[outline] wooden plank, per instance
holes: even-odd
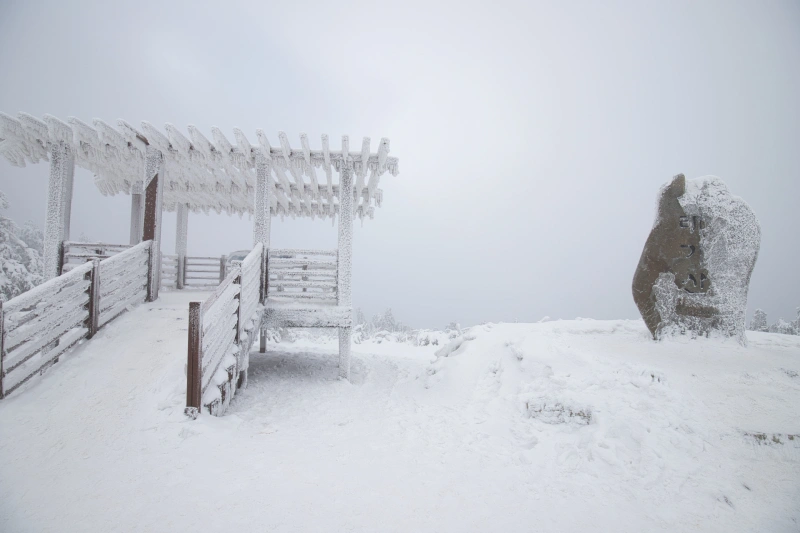
[[[346,327],[352,326],[352,309],[335,306],[324,308],[302,308],[298,309],[273,307],[268,303],[265,313],[265,322],[269,328],[278,327]]]
[[[206,330],[204,330],[204,334],[208,333],[215,325],[218,321],[223,320],[227,317],[234,314],[239,303],[238,297],[239,292],[229,292],[226,296],[230,300],[225,300],[221,299],[217,300],[217,304],[206,312],[204,312],[204,322]]]
[[[70,241],[68,240],[64,242],[65,248],[72,249],[84,249],[89,250],[101,248],[115,250],[116,252],[123,251],[132,247],[132,245],[114,243],[92,242],[86,242]]]
[[[147,297],[147,290],[145,286],[137,293],[135,293],[125,300],[119,302],[112,308],[108,310],[102,310],[100,316],[100,328],[117,317],[132,306],[145,302]]]
[[[294,268],[306,266],[317,268],[330,268],[335,269],[337,265],[336,261],[309,259],[293,259],[271,258],[270,264],[276,269],[287,268]]]
[[[131,298],[142,291],[147,291],[147,284],[143,281],[133,281],[128,285],[104,298],[101,302],[100,312],[102,316],[107,314],[111,308],[116,307],[120,302],[129,300]]]
[[[232,346],[235,335],[235,329],[232,327],[226,331],[226,335],[220,340],[218,351],[214,356],[209,358],[207,362],[203,365],[202,374],[202,382],[203,384],[202,391],[204,394],[214,375],[219,368],[226,355]]]
[[[336,281],[329,281],[311,280],[307,281],[285,280],[276,280],[271,284],[275,287],[292,288],[319,288],[336,289]]]
[[[234,279],[239,273],[239,267],[234,267],[229,275],[224,282],[220,284],[211,296],[203,302],[202,312],[205,313],[214,303],[228,288],[232,284]]]
[[[101,298],[113,298],[115,293],[128,291],[131,285],[136,285],[137,287],[146,286],[148,279],[148,273],[146,267],[141,267],[120,277],[114,278],[109,282],[105,276],[100,286],[100,294]]]
[[[62,316],[55,320],[52,328],[38,338],[32,338],[22,343],[12,351],[7,351],[5,362],[7,373],[23,363],[29,359],[45,347],[57,340],[68,331],[76,327],[83,327],[86,320],[86,312],[84,308],[79,308],[68,314]]]
[[[43,371],[57,360],[62,355],[85,337],[88,330],[84,327],[74,329],[63,336],[59,341],[59,345],[52,351],[45,354],[38,352],[39,358],[32,358],[26,361],[26,363],[17,367],[13,373],[7,373],[6,382],[5,396],[7,396],[37,374]],[[45,359],[44,363],[40,363],[42,359]],[[35,368],[32,372],[29,368]]]
[[[306,277],[311,278],[322,278],[326,280],[331,279],[335,280],[337,275],[335,269],[327,270],[295,270],[286,269],[282,270],[273,270],[270,274],[270,280],[282,279]]]
[[[219,276],[205,276],[207,277],[199,276],[191,276],[187,275],[185,279],[187,283],[191,281],[198,280],[208,280],[209,282],[213,281],[215,286],[219,284]]]
[[[333,256],[337,256],[337,250],[325,250],[303,249],[269,249],[270,257],[274,257],[277,255],[312,255]]]
[[[336,293],[317,293],[305,292],[307,293],[299,292],[274,292],[270,291],[269,298],[281,298],[292,299],[311,300],[334,301],[337,299]]]
[[[236,329],[235,315],[231,315],[231,319],[226,323],[227,327],[223,330],[220,330],[215,338],[213,343],[203,347],[203,358],[201,362],[204,379],[204,385],[207,376],[206,371],[218,365],[218,360],[224,357],[224,354],[231,348],[235,341]],[[207,333],[204,333],[204,341]]]
[[[103,280],[113,280],[119,277],[141,270],[148,270],[149,264],[149,258],[146,253],[143,255],[137,255],[124,262],[117,262],[110,264],[106,264],[102,260],[100,268],[101,272],[100,275]],[[104,260],[109,261],[114,257]]]
[[[68,273],[49,280],[42,284],[16,297],[9,300],[5,303],[6,313],[11,314],[19,312],[32,305],[70,285],[77,283],[84,283],[84,277],[86,273],[91,271],[92,266],[91,262],[77,267]]]
[[[8,314],[6,314],[6,334],[5,347],[7,354],[29,339],[47,331],[59,322],[64,315],[82,307],[87,304],[89,296],[87,292],[90,281],[87,280],[84,285],[70,288],[70,290],[59,293],[62,298],[51,304],[44,304],[28,315],[34,315],[35,318],[28,320],[25,316],[25,321],[14,327],[10,327]]]

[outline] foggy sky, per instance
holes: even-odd
[[[719,176],[753,208],[762,226],[761,249],[751,283],[748,317],[757,306],[766,311],[770,321],[793,318],[800,303],[800,201],[800,2],[772,2],[453,2],[220,2],[44,2],[0,1],[0,111],[117,122],[187,125],[194,124],[209,138],[211,126],[218,126],[232,139],[232,127],[240,127],[252,140],[258,127],[274,140],[281,129],[295,142],[306,131],[315,149],[323,132],[337,150],[342,133],[353,139],[390,137],[392,155],[400,158],[400,175],[383,177],[384,203],[373,220],[355,223],[353,301],[369,315],[391,306],[397,318],[415,327],[440,327],[453,320],[469,325],[486,321],[534,321],[544,317],[639,318],[629,286],[652,222],[657,189],[675,174]],[[128,242],[130,197],[102,197],[87,170],[77,169],[72,214],[72,234],[106,242]],[[0,158],[0,187],[13,205],[8,215],[20,222],[30,218],[43,228],[48,170],[47,163],[19,169]],[[216,255],[251,246],[253,222],[247,217],[189,215],[189,254]],[[336,228],[326,221],[272,219],[272,246],[335,248]],[[175,214],[164,214],[163,250],[170,254],[174,247]]]

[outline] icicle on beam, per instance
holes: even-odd
[[[176,239],[175,252],[177,256],[176,289],[183,289],[185,280],[185,265],[187,252],[188,232],[188,220],[189,210],[187,204],[178,204],[176,207],[177,218],[176,223]]]
[[[48,196],[44,240],[44,276],[45,280],[60,276],[63,242],[69,234],[69,217],[74,169],[74,156],[69,145],[62,141],[52,143],[50,150],[50,160],[51,166],[48,187]]]
[[[338,236],[338,260],[337,264],[338,284],[337,290],[338,306],[343,307],[351,307],[352,303],[351,288],[352,262],[353,210],[354,198],[352,193],[353,189],[353,164],[348,152],[348,139],[345,135],[342,140],[343,150],[343,159],[340,172],[340,206]],[[339,328],[339,376],[345,379],[350,380],[350,358],[352,327]]]

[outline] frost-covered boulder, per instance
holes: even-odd
[[[745,345],[745,317],[748,288],[760,245],[760,226],[751,208],[741,198],[731,195],[721,178],[709,176],[687,181],[680,173],[660,190],[655,223],[647,240],[633,280],[634,299],[650,331],[656,339],[671,333],[709,334],[713,332],[735,338]]]

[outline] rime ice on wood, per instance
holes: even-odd
[[[760,245],[760,226],[750,207],[740,198],[731,195],[721,179],[710,176],[687,181],[683,175],[677,175],[660,193],[656,221],[646,244],[634,277],[633,294],[642,315],[655,338],[674,333],[690,332],[694,335],[716,333],[736,339],[745,345],[745,315],[749,283]]]
[[[351,326],[352,219],[372,218],[383,197],[378,185],[382,174],[398,175],[398,159],[389,155],[389,139],[382,138],[376,153],[372,153],[370,137],[363,137],[359,151],[350,151],[349,137],[343,135],[341,150],[331,150],[328,135],[321,136],[321,149],[315,149],[306,133],[300,134],[300,145],[293,147],[287,135],[279,131],[274,147],[262,130],[255,130],[256,142],[251,142],[243,131],[233,128],[234,143],[219,128],[211,127],[211,140],[191,124],[186,135],[168,123],[163,132],[148,122],[142,122],[139,129],[120,119],[115,128],[98,119],[91,126],[71,116],[66,123],[46,115],[43,121],[22,113],[16,118],[0,113],[0,152],[15,166],[50,158],[52,164],[50,229],[46,254],[54,276],[58,273],[59,249],[68,232],[71,164],[93,171],[97,187],[104,195],[132,194],[130,244],[151,239],[147,299],[157,299],[161,269],[161,210],[177,211],[176,255],[167,260],[178,288],[192,280],[191,272],[192,260],[203,262],[209,259],[186,256],[187,211],[254,215],[253,241],[259,256],[249,257],[224,280],[225,264],[222,260],[219,290],[211,298],[204,324],[220,322],[221,334],[205,339],[213,344],[199,345],[198,354],[208,358],[198,372],[205,388],[215,380],[210,377],[233,352],[230,343],[248,348],[260,323],[269,320],[281,326],[340,328],[341,375],[349,378]],[[277,254],[269,251],[271,216],[335,218],[339,214],[339,250],[290,250]],[[235,349],[236,370],[246,373],[239,380],[246,383],[247,349]],[[224,411],[226,390],[231,396],[237,387],[227,382],[220,391]],[[325,184],[320,183],[315,169],[324,168]],[[339,184],[333,182],[333,171],[339,172]],[[241,287],[238,293],[229,287]]]

